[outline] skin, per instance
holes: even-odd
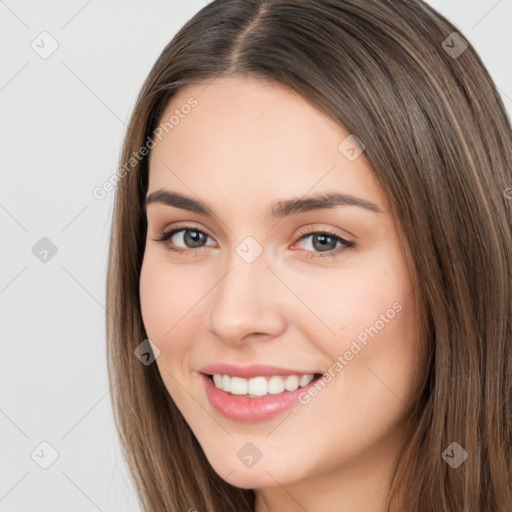
[[[194,433],[214,470],[233,486],[257,489],[256,512],[319,511],[383,512],[396,457],[407,438],[403,420],[418,389],[422,367],[415,325],[416,308],[410,275],[387,198],[364,154],[351,162],[337,147],[350,133],[288,89],[259,80],[229,77],[181,89],[162,117],[166,119],[193,95],[199,104],[157,143],[151,153],[148,194],[162,188],[202,199],[215,213],[214,218],[154,202],[147,206],[148,233],[140,279],[141,308],[147,335],[160,350],[156,363],[166,387]],[[243,423],[225,419],[210,406],[198,370],[204,365],[218,362],[268,364],[325,373],[365,328],[374,324],[395,302],[402,309],[361,349],[311,401],[266,422]],[[339,206],[272,220],[263,214],[273,201],[332,191],[347,193],[375,203],[383,212],[377,213],[355,206]],[[183,254],[170,251],[165,243],[155,241],[161,233],[182,222],[209,235],[200,249],[179,232],[168,243],[189,251]],[[356,244],[332,257],[323,257],[313,234],[300,239],[300,233],[320,233],[326,229]],[[262,246],[263,253],[250,265],[236,253],[236,247],[248,235]],[[236,453],[250,441],[263,455],[250,469],[240,462]],[[336,239],[327,244],[331,254],[343,247]]]

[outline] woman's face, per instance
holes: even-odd
[[[377,474],[380,484],[387,479],[392,462],[404,440],[403,420],[422,376],[415,325],[415,302],[411,280],[387,199],[363,152],[345,130],[289,90],[254,79],[224,78],[182,89],[162,117],[162,124],[174,116],[151,153],[147,207],[148,231],[140,280],[141,307],[147,336],[160,351],[156,362],[165,386],[198,440],[214,470],[234,486],[249,488],[288,486],[299,496],[311,482],[353,481]],[[311,374],[324,376],[293,392],[281,389],[307,383]],[[217,382],[234,392],[218,389],[207,374],[218,373]],[[177,229],[165,242],[156,239]],[[341,201],[341,194],[360,200],[353,200]],[[326,201],[326,194],[339,194]]]

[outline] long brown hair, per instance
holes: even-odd
[[[396,468],[386,510],[399,512],[512,511],[512,149],[512,129],[499,94],[477,53],[447,20],[420,0],[216,0],[207,5],[185,24],[160,55],[141,89],[126,135],[116,189],[109,258],[107,293],[107,341],[109,374],[114,415],[126,457],[144,510],[152,512],[187,511],[231,512],[254,511],[255,490],[232,487],[214,472],[196,439],[165,388],[155,364],[144,366],[134,355],[135,348],[146,338],[140,310],[138,287],[146,234],[146,218],[142,207],[148,184],[148,156],[140,149],[148,145],[170,100],[184,86],[225,76],[240,75],[287,86],[363,141],[366,155],[390,201],[413,278],[418,309],[418,332],[429,353],[426,378],[411,412],[414,427]],[[444,450],[455,441],[469,454],[467,460],[455,470],[441,458]]]

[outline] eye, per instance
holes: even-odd
[[[356,246],[355,242],[349,241],[329,231],[312,231],[305,233],[299,234],[300,238],[294,245],[304,241],[310,239],[308,243],[306,243],[305,256],[309,258],[322,257],[334,257],[346,250]],[[208,234],[203,231],[191,226],[183,226],[167,231],[162,231],[158,238],[152,240],[165,244],[168,250],[180,253],[188,253],[186,252],[201,253],[197,250],[209,245],[215,245],[214,243],[208,244],[205,242],[210,238]]]
[[[160,236],[156,239],[152,239],[155,241],[164,243],[169,250],[180,252],[186,252],[189,250],[197,249],[203,247],[206,241],[209,237],[206,233],[196,228],[188,227],[180,227],[166,232],[166,231],[160,233]]]
[[[302,235],[297,243],[310,239],[305,245],[306,247],[306,257],[334,257],[348,249],[353,248],[356,246],[355,242],[349,241],[329,231],[311,231]]]

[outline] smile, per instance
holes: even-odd
[[[242,366],[223,364],[218,364],[202,368],[199,375],[203,383],[207,400],[215,411],[224,417],[237,422],[262,422],[277,416],[300,404],[299,397],[304,393],[322,377],[322,373],[310,372],[260,365]]]
[[[268,395],[280,394],[286,391],[290,392],[307,385],[314,379],[315,374],[281,376],[275,375],[270,377],[260,376],[248,379],[226,375],[217,374],[213,374],[212,378],[215,385],[219,389],[234,395],[244,395],[250,398],[256,398]]]

